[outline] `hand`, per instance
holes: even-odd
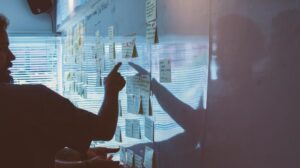
[[[139,74],[140,75],[149,75],[149,72],[144,69],[140,66],[131,62],[128,62],[129,65],[136,70]]]
[[[80,161],[82,158],[82,154],[78,152],[77,151],[70,148],[63,148],[63,149],[57,152],[55,158],[56,160],[67,161]]]
[[[123,63],[118,63],[118,64],[114,66],[114,67],[110,73],[107,77],[105,81],[104,80],[106,92],[111,93],[116,93],[120,91],[125,85],[125,83],[126,83],[124,79],[118,71],[118,70],[122,64]]]
[[[119,148],[111,148],[95,147],[97,148],[92,148],[88,149],[87,154],[86,152],[87,159],[90,159],[94,157],[98,157],[96,156],[103,158],[103,159],[107,159],[111,160],[112,159],[112,155],[108,157],[107,158],[107,154],[111,153],[115,153],[119,151]]]
[[[101,168],[99,167],[108,168],[120,168],[122,167],[119,162],[120,161],[115,161],[104,159],[100,157],[94,157],[90,159],[85,161],[88,165],[88,168]]]

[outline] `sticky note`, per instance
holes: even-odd
[[[132,150],[128,149],[127,150],[127,166],[131,167],[130,168],[134,166],[134,152]]]
[[[146,22],[148,22],[156,19],[157,15],[157,4],[156,0],[146,0]]]
[[[115,59],[116,58],[115,47],[115,43],[113,42],[112,41],[109,45],[109,56],[111,59]]]
[[[144,160],[144,167],[147,168],[153,168],[155,167],[154,164],[155,166],[154,161],[154,150],[151,148],[147,146],[145,147]]]
[[[141,133],[140,124],[139,120],[135,119],[127,119],[125,120],[125,124],[126,134],[125,132],[126,137],[136,138],[137,139],[141,139]]]
[[[97,72],[96,81],[96,87],[101,87],[103,85],[102,80],[101,72]]]
[[[115,27],[112,26],[108,27],[108,37],[110,41],[113,41],[114,37],[114,28]]]
[[[127,159],[126,156],[126,148],[122,147],[120,147],[120,161],[124,164],[126,164]]]
[[[135,39],[132,40],[128,42],[123,43],[122,46],[122,57],[125,58],[133,58],[138,57],[138,54],[135,42]]]
[[[121,100],[119,98],[118,103],[118,112],[119,116],[120,116],[124,115],[122,113],[122,109]]]
[[[115,141],[120,142],[122,142],[122,140],[121,127],[119,126],[117,126],[115,134]]]
[[[156,21],[151,21],[147,23],[146,24],[146,42],[149,44],[155,44],[159,42],[158,36],[157,27]]]
[[[135,109],[134,113],[137,114],[143,114],[142,104],[141,100],[142,102],[141,96],[136,96],[135,94],[134,99],[134,108],[135,106],[134,111]]]
[[[133,94],[134,87],[133,86],[133,81],[134,79],[133,78],[135,77],[131,76],[127,76],[126,79],[126,93],[129,94]]]
[[[140,75],[139,86],[140,90],[140,94],[143,96],[150,96],[150,75]]]
[[[159,68],[160,82],[165,83],[170,83],[171,81],[171,60],[169,59],[164,59],[160,60],[159,64]]]
[[[133,95],[129,95],[128,93],[127,98],[127,112],[130,113],[136,113],[135,104],[135,96]]]
[[[136,154],[134,156],[134,164],[135,168],[143,168],[143,158],[140,156]]]
[[[132,119],[125,119],[125,133],[126,137],[133,137],[133,124],[131,123],[133,123]]]
[[[152,121],[149,117],[145,117],[145,137],[152,141],[154,141],[154,121]]]
[[[132,137],[137,139],[141,139],[141,133],[140,124],[139,120],[132,120],[132,122],[133,132]]]

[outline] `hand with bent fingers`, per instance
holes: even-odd
[[[125,81],[124,79],[118,71],[122,63],[117,63],[119,64],[116,64],[107,77],[104,82],[105,84],[105,91],[108,93],[114,93],[118,92],[124,87],[126,82]]]

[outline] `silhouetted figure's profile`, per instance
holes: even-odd
[[[217,61],[219,66],[218,75],[218,79],[209,81],[208,88],[207,124],[202,163],[202,167],[212,168],[225,167],[239,167],[248,168],[253,167],[252,162],[255,163],[260,160],[260,149],[256,148],[260,140],[257,135],[257,125],[259,125],[261,120],[259,120],[261,110],[259,104],[260,98],[257,93],[260,88],[258,81],[257,75],[254,70],[255,66],[264,55],[265,49],[265,42],[263,34],[255,22],[250,18],[236,14],[228,14],[230,15],[221,16],[216,20],[216,24],[213,26],[215,34],[216,52]]]
[[[91,140],[109,140],[113,137],[117,123],[118,113],[118,97],[119,91],[125,86],[125,79],[117,72],[122,63],[116,65],[108,76],[105,85],[105,97],[102,106],[97,115],[76,107],[68,100],[42,85],[16,85],[12,84],[12,78],[9,70],[15,57],[9,49],[9,42],[6,30],[8,22],[5,16],[0,15],[0,132],[1,136],[0,141],[0,167],[7,168],[54,168],[55,164],[54,158],[57,151],[65,147],[71,148],[81,153],[85,153],[89,148]],[[56,167],[59,168],[74,166],[75,167],[95,167],[103,165],[100,158],[97,157],[85,162],[60,162],[56,163]],[[104,163],[104,167],[119,167],[118,162],[109,161]],[[110,151],[95,150],[95,157],[98,153],[104,154]],[[61,152],[59,158],[63,158],[64,154]]]

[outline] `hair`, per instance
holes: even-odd
[[[9,22],[6,16],[0,13],[0,30],[6,30],[9,24]]]

